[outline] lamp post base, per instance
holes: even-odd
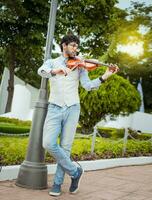
[[[16,185],[21,187],[33,189],[46,189],[47,187],[47,166],[45,164],[41,163],[25,161],[21,164],[20,170],[18,176],[18,178],[16,182]]]

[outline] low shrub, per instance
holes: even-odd
[[[13,124],[4,123],[0,123],[0,133],[6,133],[13,134],[28,133],[30,131],[30,127],[26,126],[24,126]]]
[[[129,129],[129,134],[130,134],[129,138],[133,138],[132,137],[135,139],[142,140],[146,140],[151,139],[152,135],[152,134],[148,134],[136,131]]]
[[[123,142],[119,142],[116,140],[109,139],[99,138],[96,139],[95,151],[94,154],[90,154],[91,145],[92,139],[90,138],[86,138],[80,139],[76,138],[73,145],[72,150],[72,159],[77,160],[89,160],[111,158],[117,158],[122,157],[122,154]],[[28,142],[28,137],[11,137],[1,136],[0,139],[0,164],[3,165],[10,165],[21,164],[25,158],[25,154],[26,154]],[[128,140],[127,147],[127,151],[125,157],[136,156],[152,156],[152,146],[150,141],[140,141]],[[48,163],[52,163],[56,161],[47,153],[46,152],[46,157],[45,161]]]
[[[21,164],[21,163],[25,158],[26,151],[28,142],[28,138],[20,137],[21,138],[11,137],[12,138],[8,137],[2,136],[0,138],[0,164],[3,165],[12,165]]]
[[[107,127],[98,127],[98,129],[97,129],[99,134],[103,137],[106,138],[114,138],[112,139],[123,138],[124,136],[124,129],[109,128]]]
[[[18,125],[27,126],[31,126],[31,121],[30,120],[26,121],[21,120],[14,118],[0,117],[0,123],[9,123],[10,125],[10,123]]]
[[[18,134],[23,133],[28,133],[30,131],[31,121],[23,121],[18,119],[12,118],[0,117],[0,133]]]
[[[98,132],[100,135],[101,136],[104,138],[109,138],[114,139],[123,138],[124,136],[124,131],[125,131],[124,129],[120,129],[105,127],[98,127]],[[129,131],[130,137],[129,135],[128,139],[132,139],[132,137],[135,139],[143,140],[147,140],[151,138],[152,136],[151,134],[142,133],[129,129]]]

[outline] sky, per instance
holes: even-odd
[[[119,2],[116,6],[122,9],[126,9],[126,8],[130,7],[131,3],[131,1],[136,2],[138,2],[142,3],[143,2],[147,5],[148,5],[152,4],[152,0],[118,0]]]

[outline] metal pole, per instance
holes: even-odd
[[[42,142],[43,128],[44,122],[46,115],[48,103],[47,90],[47,80],[46,78],[42,78],[39,94],[38,100],[35,106],[35,107],[30,134],[29,143],[26,158],[21,165],[16,183],[17,186],[25,187],[26,188],[39,189],[43,189],[47,188],[47,167],[44,162],[45,156],[44,157],[45,152],[42,146]],[[44,61],[45,61],[49,58],[50,58],[53,42],[54,33],[56,17],[57,8],[58,0],[52,0],[51,5],[49,18],[47,35],[46,46]]]
[[[125,133],[123,141],[123,147],[122,156],[124,157],[126,152],[127,146],[127,140],[129,135],[128,132],[128,128],[125,128]]]
[[[95,125],[94,128],[92,139],[91,152],[92,155],[94,152],[95,145],[96,137],[98,131],[97,130],[97,125]]]

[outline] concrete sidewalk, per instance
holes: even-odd
[[[66,176],[64,184],[62,188],[63,191],[61,196],[57,197],[52,197],[48,195],[48,189],[44,190],[34,190],[22,188],[15,185],[15,181],[6,181],[0,182],[0,199],[3,200],[49,200],[53,199],[62,200],[152,200],[152,165],[145,165],[143,166],[137,166],[121,167],[117,168],[86,172],[84,174],[81,181],[81,186],[78,193],[74,195],[68,193],[68,189],[70,184],[70,177]],[[54,176],[49,176],[49,185],[51,184],[52,178]]]

